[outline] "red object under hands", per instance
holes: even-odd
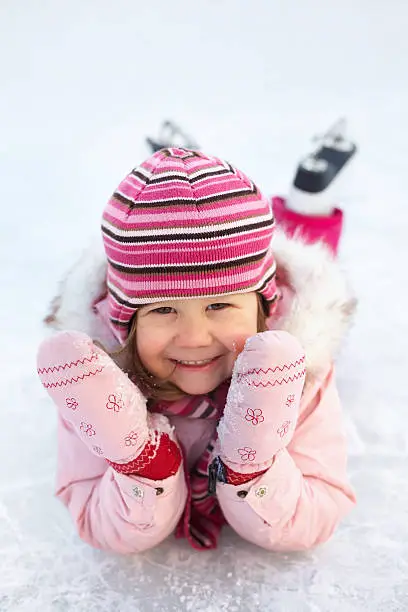
[[[136,475],[153,480],[163,480],[177,473],[182,461],[182,457],[180,449],[174,441],[170,439],[168,433],[162,433],[157,443],[148,442],[143,449],[137,458],[126,464],[120,464],[109,461],[108,462],[113,468],[117,472],[128,475]]]
[[[158,445],[148,442],[138,457],[127,464],[119,464],[106,460],[117,472],[128,475],[136,475],[153,480],[162,480],[176,474],[181,464],[182,458],[181,452],[176,443],[169,438],[168,434],[162,433],[160,437]],[[228,466],[224,464],[225,472],[228,484],[237,485],[244,484],[263,474],[266,470],[250,473],[240,473],[233,470]]]
[[[224,469],[228,484],[237,485],[241,485],[246,483],[265,473],[268,470],[262,470],[257,472],[251,473],[242,473],[236,472],[230,468],[230,467],[223,463]]]

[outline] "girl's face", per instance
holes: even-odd
[[[136,343],[138,354],[143,365],[151,374],[174,384],[187,394],[202,394],[210,392],[231,375],[237,351],[241,350],[246,339],[257,333],[258,298],[255,292],[213,298],[202,298],[183,300],[171,300],[150,304],[140,309],[137,314],[136,331]]]

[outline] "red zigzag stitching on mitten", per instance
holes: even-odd
[[[75,377],[58,382],[52,383],[47,383],[43,382],[43,386],[46,388],[53,388],[65,386],[69,384],[76,383],[80,380],[83,380],[85,377],[94,376],[99,373],[103,371],[104,367],[101,368],[96,370],[97,371],[87,373],[77,377]]]
[[[303,370],[299,373],[287,378],[283,378],[279,380],[273,381],[274,382],[269,381],[265,383],[261,381],[257,383],[255,382],[248,381],[245,383],[249,386],[259,387],[260,386],[264,387],[271,386],[286,384],[289,382],[293,382],[298,379],[304,376],[306,372],[305,368],[304,370]]]
[[[82,359],[78,359],[77,361],[63,364],[56,366],[52,366],[44,368],[38,368],[37,370],[38,374],[44,374],[62,370],[69,368],[77,366],[80,364],[85,365],[85,360],[89,363],[98,358],[99,356],[95,353],[93,353],[90,358],[86,357]]]
[[[274,373],[274,372],[278,370],[282,372],[286,369],[288,370],[294,367],[301,365],[305,360],[305,356],[295,361],[288,364],[284,364],[283,366],[276,366],[273,368],[268,368],[265,370],[262,368],[254,368],[243,373],[239,374],[238,378],[246,376],[250,374],[259,374],[261,373],[266,374],[270,372]]]

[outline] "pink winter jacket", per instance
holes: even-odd
[[[335,381],[333,358],[340,341],[347,329],[354,303],[336,263],[320,245],[308,246],[297,240],[289,239],[278,232],[274,244],[278,271],[277,278],[285,292],[282,308],[270,322],[270,328],[285,329],[298,337],[306,352],[307,377],[296,431],[288,448],[277,455],[273,464],[264,474],[245,484],[237,486],[217,482],[216,493],[227,522],[242,537],[268,550],[283,551],[307,549],[327,540],[338,524],[355,503],[355,497],[347,476],[347,451],[342,419],[342,412]],[[152,481],[144,478],[119,474],[109,467],[104,459],[91,454],[68,424],[60,418],[58,426],[57,496],[69,509],[81,538],[93,546],[120,553],[135,553],[154,547],[174,531],[185,506],[187,491],[182,467],[175,475],[162,481]],[[54,328],[84,331],[110,348],[115,344],[104,315],[104,301],[97,298],[104,293],[104,254],[92,246],[64,279],[61,293],[47,322]],[[215,422],[181,417],[170,417],[178,439],[185,449],[189,468],[201,456],[214,432]]]

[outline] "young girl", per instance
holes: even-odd
[[[224,161],[189,149],[169,148],[158,151],[122,181],[103,212],[102,233],[105,253],[89,249],[69,273],[47,323],[61,331],[42,342],[38,355],[38,374],[59,411],[57,495],[72,513],[80,537],[93,546],[126,554],[142,551],[159,544],[174,531],[197,549],[215,548],[222,525],[227,523],[244,538],[268,550],[301,550],[325,542],[356,501],[346,473],[346,443],[333,369],[333,356],[348,326],[355,306],[331,253],[322,243],[307,244],[308,218],[298,214],[301,237],[291,238],[276,229],[270,203],[244,174]],[[321,220],[321,240],[332,240],[331,219]],[[309,218],[314,239],[316,219]]]

